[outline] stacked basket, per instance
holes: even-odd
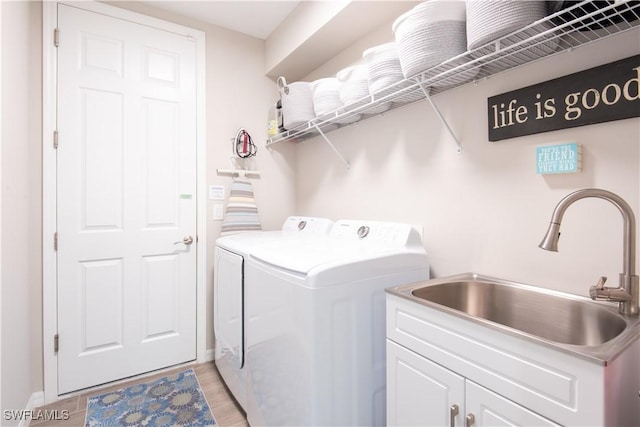
[[[277,78],[277,84],[280,94],[282,106],[283,122],[284,129],[290,130],[303,125],[315,118],[315,112],[314,110],[311,83],[307,82],[295,82],[288,85],[284,77]]]
[[[548,13],[548,2],[540,0],[523,1],[513,0],[467,0],[467,24],[468,50],[478,50],[472,54],[477,57],[491,53],[495,49],[494,45],[478,49],[483,46],[546,17]],[[529,52],[535,56],[543,56],[554,52],[559,44],[551,31],[545,36],[541,36],[534,42],[530,42]],[[501,49],[522,41],[519,37],[507,37],[501,41]],[[553,23],[546,21],[538,25],[535,32],[540,33],[553,28]]]
[[[319,79],[312,83],[298,82],[287,85],[283,77],[278,79],[278,86],[281,94],[284,126],[288,130],[302,125],[317,117],[325,122],[350,123],[359,120],[362,114],[376,114],[385,111],[394,103],[412,102],[424,98],[424,93],[418,82],[441,86],[462,84],[475,78],[483,61],[469,61],[492,53],[500,48],[514,65],[551,53],[556,50],[558,43],[553,31],[553,23],[543,19],[548,15],[548,1],[539,0],[426,0],[402,15],[393,23],[392,28],[395,41],[370,48],[363,52],[364,64],[342,69],[335,77]],[[515,43],[524,53],[511,56],[509,49]],[[367,109],[349,115],[344,113],[368,105]],[[439,75],[438,81],[430,83],[430,77]],[[425,72],[422,79],[414,78]]]
[[[317,117],[321,117],[341,107],[342,103],[339,97],[339,84],[337,78],[323,78],[315,81],[312,84],[313,104],[315,113]]]
[[[466,13],[464,0],[449,1],[431,0],[418,5],[398,18],[393,24],[392,28],[397,45],[404,78],[409,78],[460,54],[466,52]]]
[[[338,72],[336,76],[339,83],[339,97],[346,110],[352,110],[360,107],[368,102],[368,98],[369,93],[366,67],[362,65],[358,65],[345,68]],[[352,121],[356,121],[362,118],[360,114],[351,115]]]
[[[422,93],[417,90],[417,88],[405,89],[413,84],[409,81],[400,83],[404,78],[398,52],[397,46],[395,42],[391,42],[370,48],[364,51],[363,56],[368,72],[369,92],[374,95],[374,98],[379,99],[391,93],[406,89],[406,93],[393,98],[393,102],[400,103],[415,101],[423,97]]]

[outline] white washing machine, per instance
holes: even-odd
[[[262,245],[276,241],[280,242],[328,235],[333,222],[327,219],[307,217],[288,217],[280,231],[248,232],[222,237],[216,240],[214,275],[214,299],[213,310],[214,316],[215,360],[222,377],[236,399],[246,411],[247,404],[247,382],[246,375],[244,311],[244,270],[245,262],[252,250]]]
[[[250,425],[341,426],[385,425],[385,288],[400,284],[421,281],[429,278],[428,262],[420,234],[412,226],[404,224],[344,220],[336,222],[327,238],[285,243],[275,242],[261,246],[252,251],[245,268],[246,338],[249,386],[247,414]]]

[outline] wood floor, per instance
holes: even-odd
[[[211,409],[218,426],[224,427],[231,426],[248,426],[245,415],[224,384],[213,362],[192,366]],[[74,427],[83,426],[85,421],[87,398],[94,395],[102,394],[109,391],[125,387],[136,383],[145,382],[165,376],[175,371],[179,371],[188,368],[183,366],[174,370],[162,372],[155,375],[90,392],[79,396],[68,398],[36,409],[66,411],[70,414],[69,420],[43,421],[32,420],[29,426],[45,427],[54,426],[58,427],[65,426]]]

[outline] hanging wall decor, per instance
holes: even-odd
[[[640,117],[640,54],[631,57],[569,75],[488,98],[488,141],[494,141],[562,129],[636,117]]]

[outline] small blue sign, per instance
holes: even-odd
[[[582,153],[581,146],[576,143],[568,143],[559,145],[536,147],[536,170],[538,174],[548,174],[571,173],[581,172],[582,166]]]

